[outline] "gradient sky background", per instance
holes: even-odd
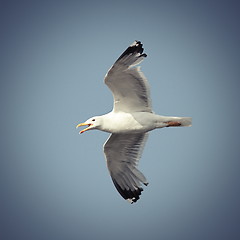
[[[240,239],[240,189],[239,102],[240,51],[239,10],[238,1],[139,1],[0,1],[1,36],[0,41],[1,52],[0,123],[1,138],[0,165],[0,216],[1,220],[0,233],[3,240],[23,239],[27,240],[104,239],[152,239],[177,240]],[[117,58],[135,39],[143,42],[147,57],[141,66],[150,83],[154,111],[163,115],[192,116],[194,125],[190,128],[168,128],[151,132],[139,166],[151,184],[145,188],[140,200],[132,205],[122,199],[113,186],[106,167],[102,146],[108,136],[106,132],[92,131],[79,136],[75,126],[92,116],[109,112],[112,108],[112,94],[102,82],[106,72]]]

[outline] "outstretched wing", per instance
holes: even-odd
[[[146,133],[140,134],[111,134],[109,138],[104,145],[104,151],[107,162],[107,164],[111,177],[116,188],[123,198],[128,200],[132,203],[137,201],[143,190],[141,186],[143,182],[146,186],[148,183],[146,179],[142,173],[136,168],[145,144],[148,134]]]
[[[146,78],[140,70],[140,67],[133,67],[140,63],[147,55],[142,51],[144,50],[140,41],[136,41],[126,49],[126,50],[117,60],[107,73],[105,77],[105,84],[109,87],[112,92],[114,99],[114,106],[113,110],[116,112],[120,111],[129,112],[140,112],[138,111],[147,112],[152,112],[152,108],[151,103],[149,87],[148,82]]]

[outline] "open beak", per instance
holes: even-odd
[[[92,124],[85,123],[81,123],[77,125],[76,128],[77,129],[79,127],[84,126],[88,126],[88,127],[84,129],[79,132],[80,134],[90,129],[92,125]]]

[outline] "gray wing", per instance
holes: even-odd
[[[113,110],[116,112],[120,111],[129,112],[140,112],[138,111],[147,112],[152,112],[152,108],[151,103],[149,86],[148,82],[146,78],[140,70],[140,67],[133,67],[139,64],[147,55],[142,51],[144,50],[140,41],[136,41],[126,49],[126,50],[117,60],[107,73],[105,77],[105,84],[109,87],[112,92],[114,99],[114,106]]]
[[[132,203],[137,201],[143,190],[141,186],[143,182],[146,186],[148,183],[146,179],[142,173],[136,168],[139,160],[141,156],[148,134],[147,133],[141,134],[111,134],[109,138],[104,145],[104,151],[107,162],[107,164],[111,177],[116,188],[120,194],[123,198],[128,200]]]

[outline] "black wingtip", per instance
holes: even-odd
[[[144,190],[140,187],[138,188],[132,191],[133,190],[130,190],[122,189],[117,182],[113,179],[112,179],[115,186],[117,190],[124,199],[129,201],[131,204],[136,202],[138,202],[136,201],[140,199],[141,192]]]
[[[117,60],[118,61],[124,57],[124,56],[132,54],[138,54],[138,53],[140,54],[139,57],[147,57],[147,54],[143,53],[144,50],[143,45],[141,42],[142,41],[135,40],[122,54]]]

